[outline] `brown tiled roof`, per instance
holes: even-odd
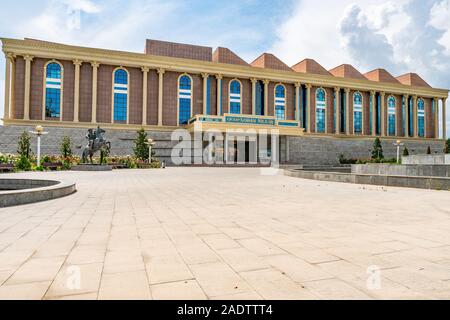
[[[193,45],[170,42],[164,41],[147,39],[146,44],[145,53],[151,55],[163,56],[189,59],[205,61],[212,61],[212,48],[208,47]]]
[[[298,63],[292,67],[293,70],[297,72],[308,73],[331,76],[330,75],[330,74],[327,70],[314,60],[312,59],[304,59],[304,60]]]
[[[399,81],[399,82],[405,85],[423,87],[431,87],[428,83],[421,78],[418,74],[414,73],[408,73],[395,78]]]
[[[290,68],[275,56],[272,54],[268,53],[264,53],[251,63],[251,66],[261,68],[273,69],[277,70],[292,71],[292,69]]]
[[[399,81],[393,77],[390,73],[383,69],[376,69],[369,72],[364,74],[364,75],[368,80],[380,82],[397,83],[398,85]]]
[[[329,71],[333,76],[337,77],[348,78],[366,80],[366,78],[355,68],[351,65],[347,64],[343,64],[330,70]]]
[[[246,62],[228,48],[219,47],[213,52],[212,59],[213,62],[230,64],[243,65],[248,65],[248,63]]]

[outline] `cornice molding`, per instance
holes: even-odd
[[[221,74],[227,77],[247,79],[251,78],[266,79],[273,82],[294,83],[298,82],[311,84],[315,86],[334,87],[340,87],[363,91],[384,91],[396,94],[406,94],[432,98],[436,97],[441,98],[448,97],[448,90],[435,88],[415,87],[399,84],[372,81],[368,80],[352,79],[288,71],[284,71],[246,66],[168,57],[148,55],[143,53],[137,53],[73,46],[29,39],[21,40],[1,38],[4,52],[10,52],[17,55],[29,55],[42,58],[65,60],[71,61],[75,59],[86,61],[97,61],[102,64],[117,65],[140,68],[144,66],[154,69],[161,68],[171,71],[199,74],[203,73],[216,74]]]

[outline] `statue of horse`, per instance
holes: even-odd
[[[105,154],[109,154],[111,146],[110,142],[104,139],[103,135],[106,131],[97,126],[97,129],[89,129],[85,139],[88,139],[88,145],[85,146],[82,153],[82,163],[87,163],[89,155],[90,164],[93,164],[93,157],[96,152],[100,151],[100,164],[104,163],[103,162],[103,158]]]

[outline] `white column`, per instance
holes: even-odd
[[[311,123],[310,119],[311,107],[311,91],[312,85],[310,84],[306,84],[306,104],[305,109],[306,107],[306,113],[305,111],[306,117],[305,122],[307,126],[307,133],[311,133]]]
[[[417,138],[418,136],[418,110],[417,106],[418,98],[419,97],[415,96],[413,98],[413,123],[414,137]]]
[[[250,79],[252,86],[252,115],[256,115],[256,87],[257,79],[253,78]]]
[[[24,99],[24,120],[29,120],[30,118],[30,93],[31,73],[31,61],[32,63],[34,57],[29,55],[25,55],[27,56],[24,56],[25,64],[25,78]]]
[[[345,88],[345,93],[346,97],[345,98],[346,104],[345,113],[346,111],[345,127],[346,133],[347,135],[351,135],[353,132],[350,127],[350,109],[351,111],[350,102],[350,90],[349,88]]]
[[[372,136],[376,136],[376,124],[377,126],[376,119],[376,114],[377,116],[376,107],[376,93],[375,91],[371,91],[371,95],[372,111]]]
[[[5,72],[5,93],[4,114],[4,119],[6,120],[10,118],[10,109],[11,103],[10,105],[11,91],[11,69],[13,61],[13,55],[10,53],[6,53],[8,54],[5,54],[6,61]]]
[[[386,136],[386,119],[385,100],[385,92],[381,92],[380,94],[381,102],[381,137]]]
[[[74,91],[74,122],[79,122],[79,98],[80,78],[80,70],[82,63],[82,61],[78,60],[74,60],[73,63],[75,67]]]
[[[335,134],[340,134],[340,125],[341,121],[340,112],[340,105],[341,101],[340,96],[340,88],[336,87],[334,89],[336,102],[335,104],[336,112],[335,110],[336,115]]]
[[[143,74],[143,90],[142,109],[142,125],[145,126],[147,125],[147,109],[148,93],[147,89],[148,85],[148,73],[150,69],[147,67],[141,67],[141,70]]]
[[[269,108],[268,103],[268,85],[270,81],[268,80],[263,80],[264,88],[264,116],[268,116],[268,112]]]
[[[96,124],[97,120],[96,116],[97,114],[97,87],[98,69],[100,65],[99,63],[95,62],[91,62],[92,70],[92,99],[91,118],[91,122]]]
[[[447,98],[442,98],[442,120],[443,136],[443,140],[446,140],[447,136],[446,138],[446,102]]]
[[[437,139],[439,138],[439,101],[438,97],[433,99],[434,103],[434,138]]]
[[[223,76],[219,74],[215,76],[217,81],[217,98],[217,107],[216,105],[217,111],[216,109],[217,116],[222,116],[221,104],[222,98],[222,93],[221,95],[222,89],[222,80]]]
[[[158,95],[158,126],[162,126],[163,124],[163,94],[164,76],[165,70],[161,68],[157,69],[157,71],[159,76]]]
[[[203,83],[203,114],[206,115],[207,113],[207,87],[209,75],[208,73],[202,73]]]
[[[294,112],[294,116],[295,120],[299,122],[299,123],[301,126],[300,121],[301,120],[300,113],[300,89],[301,85],[300,83],[296,83],[294,84],[295,88],[295,101]]]

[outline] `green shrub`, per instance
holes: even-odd
[[[29,159],[25,156],[21,156],[17,162],[15,164],[15,168],[18,170],[26,171],[30,171],[32,167],[32,165]]]
[[[431,153],[432,155],[431,148],[429,145],[427,148],[427,153],[426,151],[427,155],[431,155]]]
[[[149,150],[147,134],[143,128],[141,128],[138,132],[137,130],[137,135],[134,141],[134,149],[133,147],[134,154],[137,159],[144,160],[148,160],[149,158]]]
[[[30,158],[31,152],[31,139],[30,135],[26,132],[23,132],[19,138],[18,142],[18,146],[17,153],[18,153],[20,157],[25,157],[28,159]]]
[[[341,154],[339,157],[339,163],[342,164],[356,164],[358,160],[356,159],[351,158],[349,159],[345,158],[345,156]]]
[[[403,156],[409,156],[409,151],[407,147],[406,146],[403,150]]]
[[[446,140],[445,145],[444,153],[449,154],[450,154],[450,138]]]
[[[61,143],[60,147],[61,155],[65,158],[72,156],[71,144],[71,140],[70,137],[66,136],[64,136]]]
[[[372,153],[372,159],[378,159],[380,160],[384,158],[382,146],[380,138],[377,137],[374,141]]]

